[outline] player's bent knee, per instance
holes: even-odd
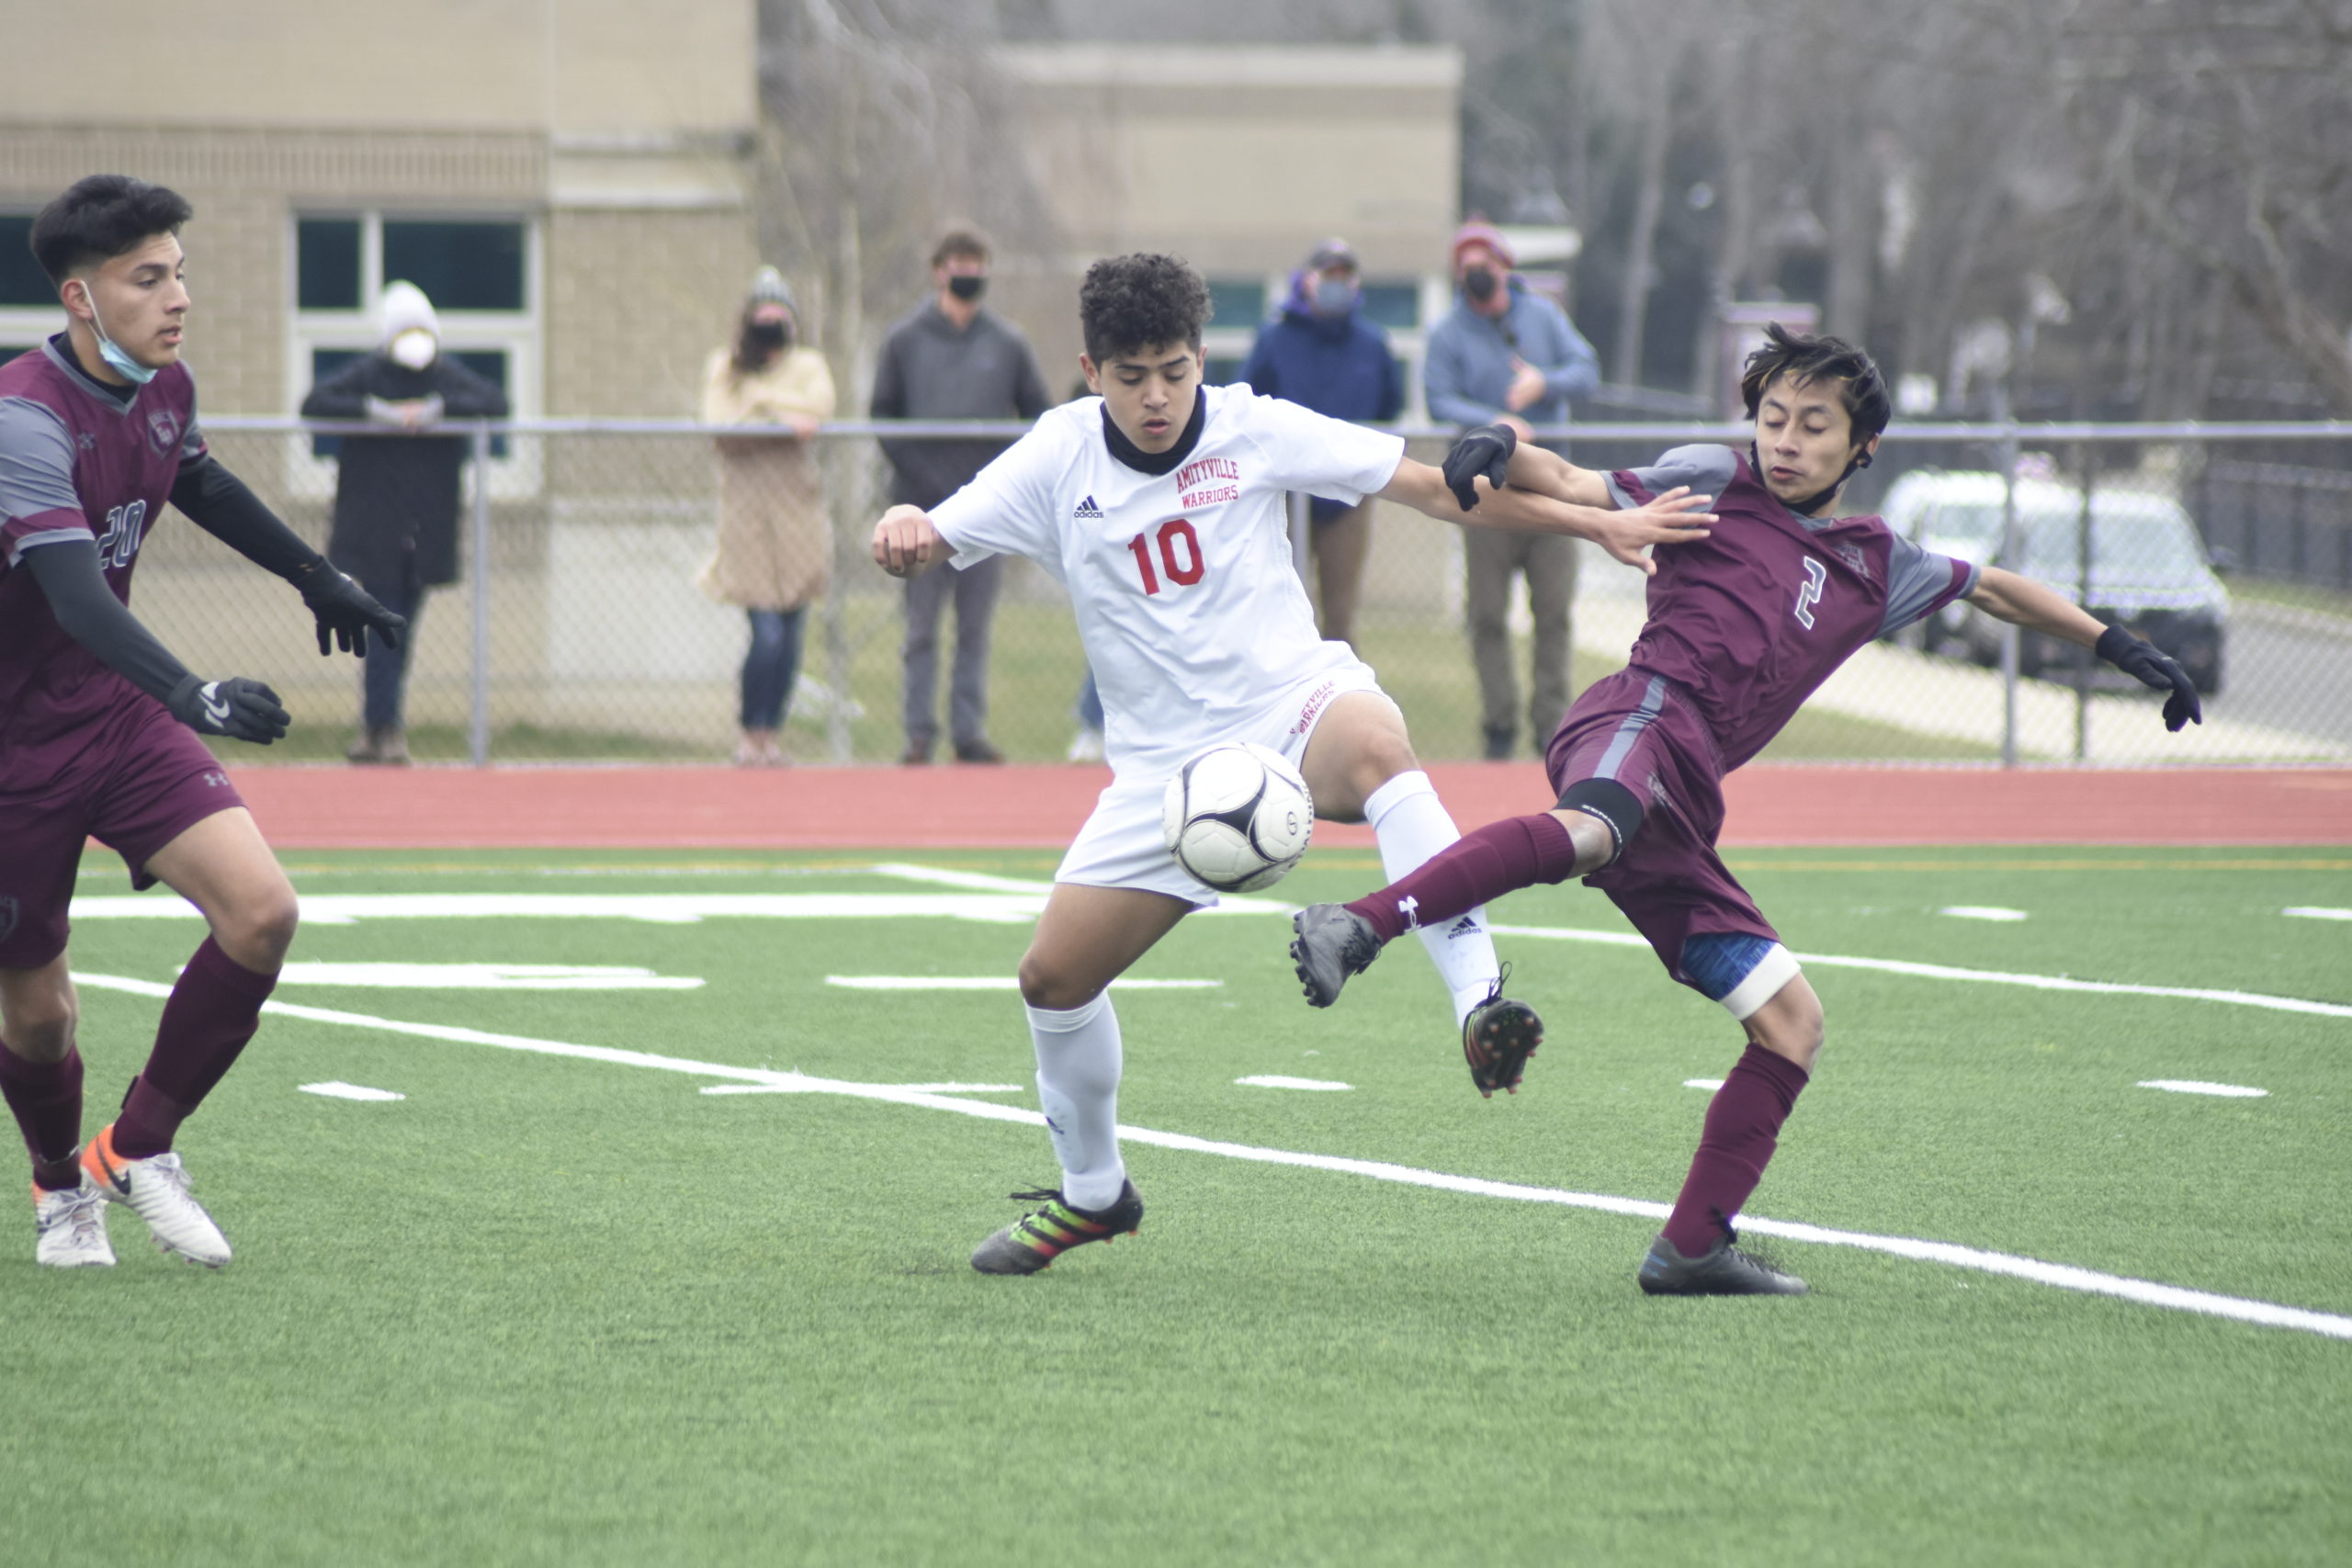
[[[25,1061],[46,1064],[62,1060],[74,1047],[78,1026],[78,998],[62,962],[33,970],[6,972],[0,979],[0,1033],[11,1053]]]
[[[1561,794],[1557,804],[1560,810],[1580,812],[1598,820],[1608,829],[1612,846],[1604,865],[1614,862],[1642,828],[1645,807],[1633,790],[1612,779],[1589,778],[1573,783]]]
[[[275,973],[283,964],[300,924],[299,901],[290,886],[282,886],[268,892],[243,899],[223,912],[215,923],[215,939],[221,950],[241,965],[259,973]]]
[[[1023,958],[1018,972],[1018,986],[1024,1003],[1031,1008],[1052,1011],[1068,1011],[1083,1006],[1102,992],[1102,987],[1060,972],[1033,952]]]

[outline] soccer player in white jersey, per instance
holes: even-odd
[[[871,546],[877,564],[901,577],[944,559],[961,568],[1000,552],[1030,557],[1066,585],[1106,713],[1105,746],[1115,776],[1066,855],[1019,975],[1038,1065],[1038,1094],[1064,1179],[1060,1190],[1014,1195],[1042,1205],[981,1243],[972,1265],[991,1274],[1034,1274],[1070,1247],[1136,1230],[1143,1210],[1114,1136],[1122,1038],[1106,987],[1194,908],[1215,904],[1216,893],[1183,872],[1163,848],[1159,802],[1167,780],[1191,756],[1216,741],[1251,740],[1280,750],[1301,769],[1324,819],[1371,822],[1390,876],[1414,869],[1460,837],[1412,752],[1401,714],[1345,643],[1322,641],[1290,554],[1283,492],[1298,490],[1351,503],[1375,494],[1453,523],[1579,535],[1647,571],[1644,547],[1704,536],[1706,497],[1674,491],[1638,509],[1612,513],[1510,488],[1465,513],[1436,468],[1404,458],[1402,440],[1233,387],[1203,386],[1202,329],[1210,310],[1203,280],[1178,258],[1139,254],[1096,262],[1081,286],[1082,371],[1095,397],[1057,407],[962,490],[931,510],[895,506],[877,523]],[[1453,1000],[1475,1083],[1485,1092],[1511,1088],[1543,1033],[1532,1010],[1500,995],[1499,970],[1480,909],[1421,936]]]

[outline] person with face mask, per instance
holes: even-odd
[[[317,383],[300,407],[305,419],[364,422],[386,433],[342,436],[329,558],[414,626],[428,590],[458,580],[461,475],[471,445],[467,435],[439,429],[448,421],[506,418],[510,406],[503,390],[443,351],[438,314],[423,290],[408,281],[388,283],[381,297],[379,347]],[[402,709],[413,632],[395,652],[363,663],[361,731],[345,753],[354,764],[405,765],[410,761]]]
[[[978,231],[958,226],[944,235],[932,254],[933,298],[892,327],[877,357],[870,412],[875,420],[1035,420],[1053,402],[1034,353],[1022,333],[981,305],[989,279],[989,246]],[[956,761],[991,764],[1004,760],[986,732],[989,636],[1004,563],[994,558],[967,571],[912,577],[905,586],[906,627],[902,650],[904,763],[929,763],[937,741],[938,620],[951,598],[956,608],[956,640],[948,709],[949,737]],[[879,443],[893,469],[892,502],[929,508],[960,489],[1011,444],[1001,439],[947,440],[884,437]]]
[[[1566,423],[1569,398],[1589,394],[1600,383],[1597,354],[1556,304],[1530,289],[1513,271],[1514,256],[1507,238],[1490,224],[1475,218],[1455,232],[1451,250],[1459,293],[1453,307],[1430,332],[1424,366],[1424,391],[1431,417],[1467,428],[1500,422],[1526,441],[1536,428]],[[1510,655],[1508,613],[1513,575],[1525,575],[1535,633],[1526,719],[1537,754],[1569,705],[1570,622],[1577,563],[1572,540],[1479,529],[1465,536],[1465,614],[1481,695],[1481,737],[1485,757],[1498,761],[1513,755],[1521,716]]]
[[[1280,398],[1329,417],[1355,422],[1386,422],[1397,418],[1405,405],[1402,371],[1384,332],[1363,312],[1360,259],[1346,240],[1334,238],[1319,244],[1292,278],[1290,291],[1275,316],[1261,327],[1240,380],[1261,395]],[[1350,643],[1370,537],[1370,502],[1345,505],[1317,497],[1310,503],[1310,547],[1315,562],[1319,630],[1326,639]]]
[[[740,736],[734,760],[741,766],[778,766],[789,761],[779,740],[798,674],[808,606],[830,587],[831,532],[812,439],[837,406],[834,383],[823,355],[801,342],[797,302],[777,269],[761,267],[739,318],[734,344],[713,353],[707,365],[699,418],[707,425],[762,427],[760,434],[720,435],[719,526],[714,553],[696,579],[709,596],[746,611],[752,637],[741,678]]]

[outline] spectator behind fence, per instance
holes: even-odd
[[[808,606],[830,586],[831,532],[811,437],[835,410],[836,393],[826,360],[814,349],[798,344],[796,300],[776,268],[761,267],[741,313],[733,344],[709,355],[699,412],[704,424],[774,427],[774,434],[718,437],[720,479],[717,547],[695,581],[713,599],[746,609],[752,635],[741,679],[739,766],[785,765],[780,736],[797,679]]]
[[[1475,218],[1457,231],[1453,242],[1453,272],[1461,290],[1454,306],[1429,334],[1424,370],[1425,398],[1432,418],[1465,427],[1502,422],[1525,439],[1533,426],[1566,423],[1569,397],[1589,394],[1600,385],[1597,355],[1556,304],[1532,290],[1512,271],[1515,256],[1502,233]],[[1520,718],[1507,627],[1512,573],[1525,573],[1534,627],[1528,720],[1538,755],[1569,705],[1570,609],[1576,588],[1576,542],[1565,536],[1474,527],[1464,531],[1467,616],[1474,662],[1481,688],[1483,753],[1492,761],[1510,756]]]
[[[990,261],[988,244],[978,233],[959,227],[943,236],[931,258],[934,297],[893,327],[880,351],[871,404],[875,419],[964,420],[1035,419],[1051,402],[1034,353],[1020,331],[981,307]],[[906,628],[902,652],[905,764],[928,763],[937,739],[937,627],[943,606],[953,598],[956,627],[949,708],[950,739],[956,760],[967,762],[1002,761],[986,729],[989,631],[1005,563],[997,556],[962,571],[925,573],[908,579],[905,591]],[[959,490],[1011,443],[1004,439],[945,440],[884,438],[880,444],[893,468],[892,502],[928,510]]]
[[[404,685],[425,592],[458,577],[458,527],[462,470],[470,442],[464,434],[411,434],[452,419],[503,419],[510,408],[499,388],[441,352],[438,317],[426,295],[412,283],[395,281],[383,291],[381,347],[318,383],[300,406],[306,419],[367,421],[399,430],[401,434],[344,436],[339,446],[337,489],[327,557],[392,613],[406,618],[408,630],[396,648],[379,648],[361,664],[361,732],[345,753],[353,763],[404,765],[409,760],[403,716]]]
[[[1240,378],[1255,391],[1294,402],[1329,417],[1357,422],[1395,420],[1404,405],[1402,372],[1385,334],[1362,310],[1361,267],[1355,253],[1344,239],[1330,239],[1319,245],[1292,279],[1290,292],[1275,316],[1261,326]],[[1370,538],[1371,502],[1368,499],[1351,506],[1318,496],[1310,502],[1310,548],[1315,558],[1321,637],[1352,644],[1352,627]]]

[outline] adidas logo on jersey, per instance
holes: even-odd
[[[1089,519],[1101,520],[1105,515],[1092,496],[1088,495],[1076,506],[1072,518],[1080,520]]]

